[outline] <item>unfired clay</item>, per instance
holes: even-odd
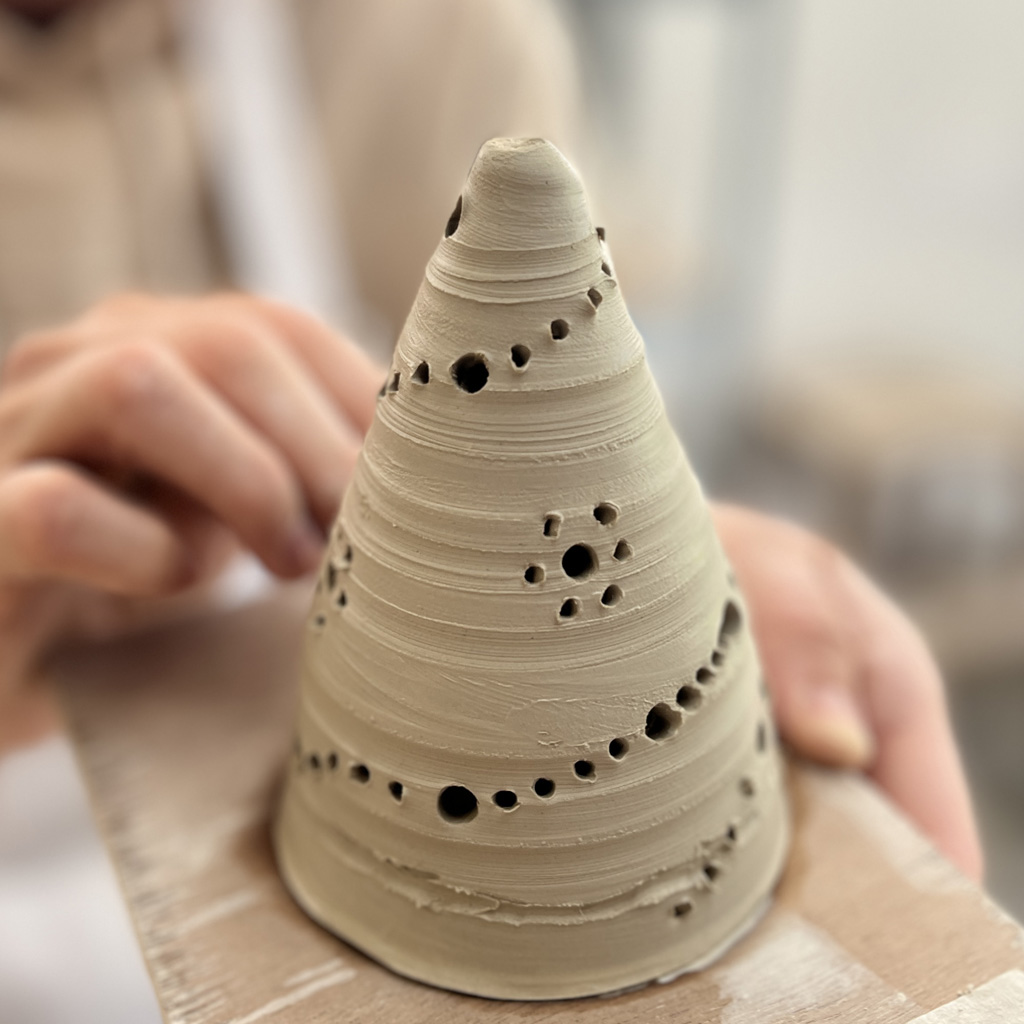
[[[788,836],[776,740],[742,601],[713,529],[708,508],[663,409],[615,277],[602,230],[591,223],[581,181],[557,149],[542,140],[495,140],[482,148],[405,326],[379,406],[334,532],[309,620],[297,734],[275,836],[282,875],[295,897],[314,919],[402,974],[451,989],[493,997],[543,999],[608,992],[708,962],[755,922],[780,871]]]

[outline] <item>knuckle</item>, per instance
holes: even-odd
[[[97,364],[98,381],[96,382],[103,399],[113,414],[130,415],[146,410],[165,402],[171,387],[169,357],[158,345],[141,342],[133,342],[120,345],[105,352]]]
[[[66,550],[77,528],[77,504],[75,500],[75,481],[68,473],[54,466],[41,465],[19,472],[16,482],[6,488],[0,508],[3,527],[26,563],[38,567],[48,566],[59,560],[61,553]]]

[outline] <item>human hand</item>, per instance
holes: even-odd
[[[40,708],[26,680],[41,651],[99,610],[106,620],[143,602],[151,603],[211,579],[237,544],[250,549],[278,576],[294,577],[314,568],[373,412],[375,393],[383,374],[360,350],[305,314],[266,300],[233,294],[187,301],[130,295],[107,300],[68,326],[36,333],[17,342],[3,364],[0,396],[0,744],[22,741],[40,728]]]
[[[838,766],[865,770],[963,872],[978,881],[982,873],[982,855],[964,775],[948,718],[941,677],[922,637],[900,610],[836,549],[803,529],[743,508],[722,505],[712,508],[716,527],[746,599],[781,735],[798,751],[811,759]]]

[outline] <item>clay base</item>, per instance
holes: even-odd
[[[483,919],[471,913],[439,912],[406,894],[383,886],[356,862],[364,851],[340,834],[335,848],[318,842],[297,843],[293,837],[313,835],[308,821],[290,819],[309,815],[301,799],[285,799],[275,827],[274,844],[280,872],[294,899],[315,921],[400,975],[457,992],[496,999],[549,1000],[613,993],[708,966],[748,932],[765,910],[766,897],[781,873],[788,843],[788,825],[784,815],[776,815],[733,852],[737,867],[759,881],[742,889],[715,886],[682,917],[667,914],[663,902],[636,908],[623,915],[573,924],[515,924]],[[300,879],[321,882],[329,888],[329,903]],[[629,963],[622,963],[622,949],[630,949]]]

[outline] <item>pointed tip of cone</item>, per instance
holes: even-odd
[[[584,239],[594,231],[582,182],[576,171],[555,145],[541,138],[497,138],[486,142],[478,152],[447,234],[462,244],[476,248],[509,250],[536,249],[567,245]]]

